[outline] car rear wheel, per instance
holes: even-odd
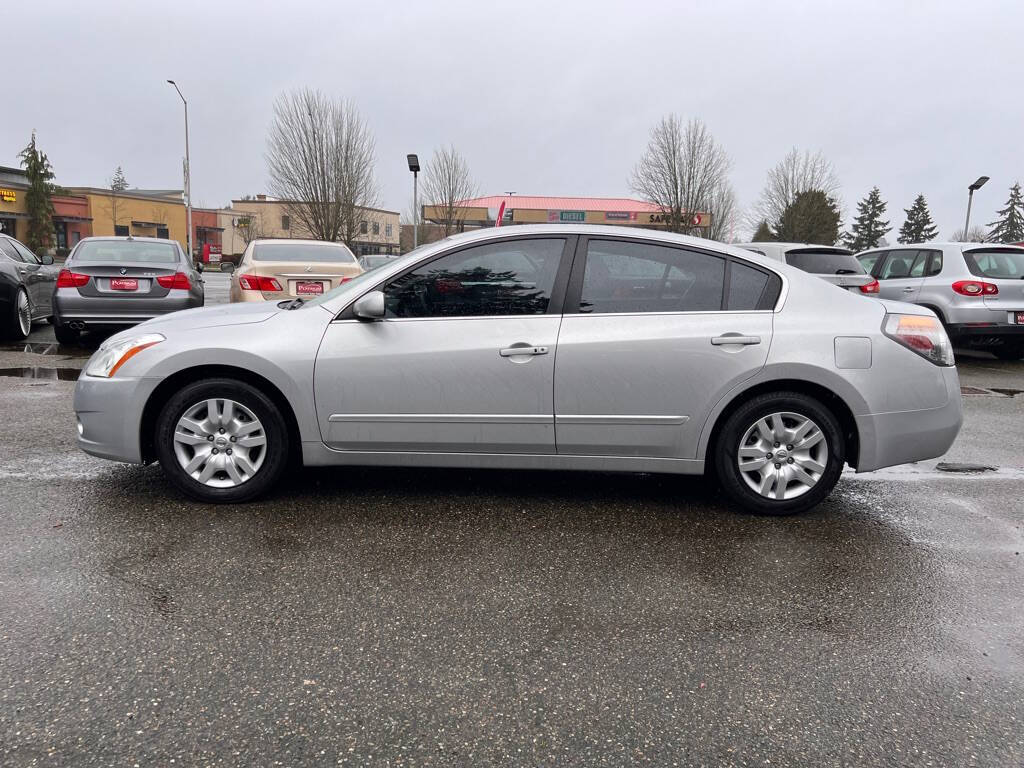
[[[54,334],[58,343],[68,345],[77,343],[80,338],[80,331],[72,328],[66,325],[62,325],[59,321],[53,318]]]
[[[163,468],[172,482],[185,493],[201,501],[225,503],[246,501],[263,493],[276,483],[287,464],[289,445],[287,427],[279,408],[260,390],[246,383],[231,379],[213,379],[187,385],[169,399],[161,411],[156,424],[156,453]]]
[[[728,417],[717,440],[714,459],[718,477],[727,496],[746,511],[767,515],[795,514],[811,508],[828,496],[839,478],[845,460],[845,444],[838,421],[830,411],[814,398],[796,392],[783,392],[760,395],[743,404]]]
[[[13,340],[19,341],[27,338],[31,331],[31,307],[27,293],[23,288],[19,288],[11,305],[11,314],[6,320],[6,335]]]
[[[1011,361],[1021,360],[1024,356],[1024,345],[1009,345],[1007,346],[997,347],[992,349],[993,354],[1000,360]]]

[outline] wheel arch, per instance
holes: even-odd
[[[756,382],[726,398],[720,403],[717,411],[709,418],[702,447],[706,470],[714,467],[713,455],[723,426],[732,413],[744,403],[755,397],[776,392],[794,392],[806,395],[819,401],[833,413],[840,424],[846,444],[846,462],[855,469],[859,463],[860,447],[860,437],[853,411],[847,401],[832,389],[822,383],[805,379],[780,378]]]
[[[143,463],[150,463],[156,456],[153,438],[155,433],[156,420],[162,408],[172,396],[184,386],[201,380],[215,378],[228,378],[237,380],[257,388],[273,401],[280,411],[287,425],[289,441],[289,461],[301,461],[301,435],[294,410],[282,391],[271,381],[258,373],[232,365],[213,365],[191,366],[178,371],[164,379],[151,393],[144,406],[139,428],[140,447]]]

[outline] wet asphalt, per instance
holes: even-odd
[[[109,464],[76,451],[70,401],[73,381],[0,378],[0,765],[742,765],[1020,765],[1024,760],[1024,439],[1024,395],[995,391],[1024,389],[1024,367],[977,355],[961,355],[962,384],[981,390],[965,397],[965,429],[944,462],[988,463],[996,472],[953,474],[937,470],[937,461],[862,476],[846,475],[828,501],[804,517],[765,520],[728,510],[714,488],[697,479],[627,475],[340,469],[299,471],[269,499],[244,506],[214,507],[183,500],[156,468]],[[60,349],[47,354],[0,349],[0,366],[80,367],[84,351]]]

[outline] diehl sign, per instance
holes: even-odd
[[[0,188],[0,201],[13,203],[17,200],[16,192],[13,190],[4,188]]]

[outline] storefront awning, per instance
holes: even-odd
[[[225,228],[224,227],[210,226],[197,226],[196,229],[198,231],[212,231],[223,232]]]
[[[94,220],[90,217],[68,216],[60,215],[55,215],[52,219],[56,222],[90,222]]]
[[[167,223],[156,222],[152,222],[140,221],[132,220],[130,225],[142,228],[163,228],[167,227]]]

